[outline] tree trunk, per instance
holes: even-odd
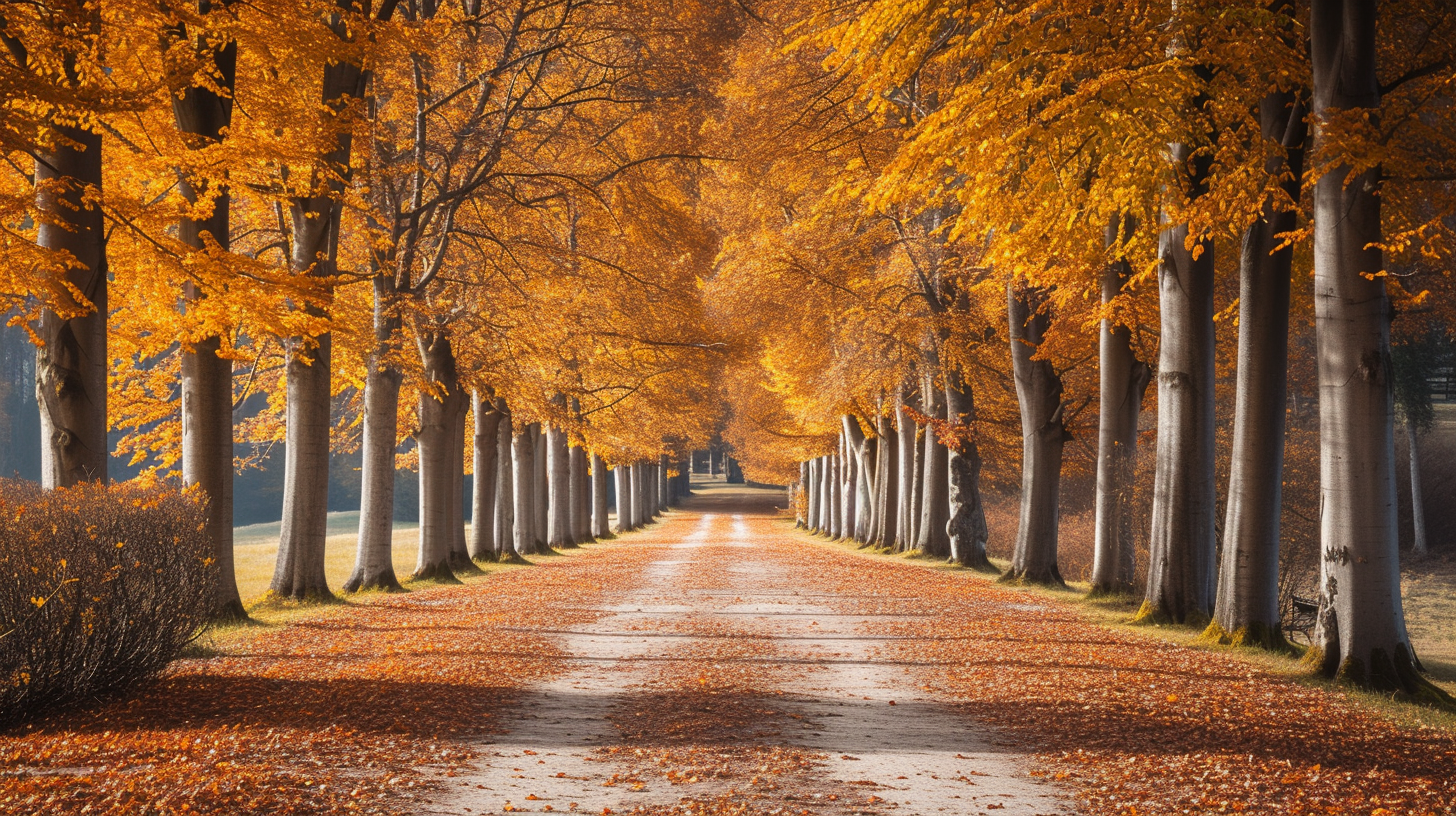
[[[871,477],[873,456],[869,449],[870,443],[856,417],[845,415],[841,419],[846,456],[852,461],[849,489],[853,494],[851,501],[849,531],[853,538],[862,544],[869,540],[869,531],[872,527],[873,499],[873,490]]]
[[[819,467],[819,459],[816,457],[806,462],[807,478],[805,482],[806,498],[806,528],[811,532],[818,532],[818,511],[820,500],[820,495],[818,487]]]
[[[1393,403],[1389,335],[1390,308],[1384,284],[1378,166],[1350,178],[1350,166],[1335,166],[1317,181],[1314,196],[1315,239],[1314,244],[1317,353],[1320,385],[1321,471],[1321,588],[1317,648],[1324,673],[1377,689],[1431,693],[1422,678],[1405,627],[1400,590],[1393,443]],[[1375,44],[1376,0],[1328,0],[1312,5],[1310,28],[1314,70],[1313,111],[1319,139],[1319,122],[1338,109],[1366,109],[1373,122],[1380,103]]]
[[[892,549],[895,544],[898,528],[899,495],[900,485],[898,437],[890,416],[882,414],[877,417],[877,430],[879,441],[876,459],[876,483],[878,494],[876,500],[878,527],[875,537],[875,547],[883,549]]]
[[[898,523],[895,541],[895,550],[902,553],[914,547],[912,515],[918,513],[917,497],[915,488],[917,465],[916,425],[907,412],[908,403],[902,390],[897,405],[897,412],[899,465],[898,469],[900,484],[898,492],[899,503],[896,516]]]
[[[496,559],[498,548],[496,537],[496,494],[498,475],[498,440],[502,415],[480,390],[473,392],[474,438],[473,445],[472,520],[468,546],[469,555],[473,560],[492,561]]]
[[[514,484],[514,523],[512,536],[515,553],[520,556],[526,556],[537,552],[536,514],[535,509],[536,470],[535,463],[536,441],[539,436],[539,423],[529,423],[515,433],[512,444],[512,480]]]
[[[599,455],[593,452],[590,457],[592,515],[592,534],[594,538],[601,539],[608,537],[611,533],[608,515],[608,472],[605,464]]]
[[[1160,236],[1159,269],[1161,327],[1158,372],[1158,429],[1147,592],[1139,617],[1202,625],[1208,621],[1213,607],[1215,556],[1214,415],[1214,327],[1213,323],[1214,245],[1205,241],[1190,250],[1186,223],[1166,228]],[[1197,159],[1199,165],[1186,180],[1192,196],[1200,195],[1206,176],[1207,159]],[[1175,167],[1186,168],[1191,158],[1187,146],[1173,144],[1172,155]]]
[[[370,589],[400,590],[392,559],[392,538],[394,511],[399,390],[403,378],[396,369],[383,367],[376,354],[366,372],[362,446],[360,519],[355,568],[342,588],[349,593]]]
[[[411,578],[456,581],[452,570],[455,529],[462,522],[455,512],[459,509],[458,485],[453,473],[456,460],[454,446],[457,407],[463,400],[456,374],[455,361],[448,336],[442,332],[433,332],[422,336],[419,340],[425,382],[435,389],[421,388],[418,404],[419,427],[415,434],[419,457],[419,546],[417,563]]]
[[[916,547],[927,555],[939,558],[948,558],[950,554],[947,526],[949,518],[949,498],[948,451],[938,438],[933,427],[928,425],[925,430],[923,448],[923,498]],[[932,377],[927,374],[922,387],[924,411],[932,419],[943,419],[945,415],[945,400],[942,392],[935,388]],[[938,365],[938,354],[933,361]]]
[[[465,504],[464,471],[466,430],[469,401],[459,382],[457,373],[456,384],[453,390],[451,403],[449,444],[451,489],[449,493],[448,527],[451,539],[450,562],[452,570],[457,573],[483,574],[470,556],[467,542],[464,508]]]
[[[840,523],[842,508],[842,496],[840,488],[841,474],[841,457],[837,454],[832,454],[827,457],[828,465],[828,477],[825,484],[827,495],[826,505],[828,510],[828,517],[826,527],[826,533],[833,539],[837,540],[842,537]]]
[[[841,531],[844,538],[857,539],[859,471],[858,464],[859,451],[864,441],[856,420],[851,416],[846,415],[841,418],[843,429],[841,436],[841,459],[843,463],[844,473],[841,483],[843,513],[842,511]],[[854,434],[858,434],[858,445],[854,440]]]
[[[218,570],[213,616],[222,621],[247,619],[236,584],[233,547],[233,506],[232,361],[219,356],[222,340],[214,334],[183,349],[181,364],[182,462],[184,484],[199,487],[208,498],[207,529],[211,556]],[[180,94],[175,91],[171,95],[175,123],[189,149],[199,149],[220,143],[233,118],[231,93],[236,81],[236,44],[230,40],[220,47],[205,44],[198,56],[211,63],[213,80],[224,95],[193,84],[187,77]],[[190,206],[207,199],[212,201],[212,213],[203,219],[179,218],[178,240],[195,251],[206,252],[209,237],[223,253],[230,249],[230,194],[225,184],[211,190],[207,181],[183,172],[178,185]],[[200,289],[190,281],[184,287],[184,298],[190,305],[204,297]],[[172,39],[181,44],[191,43],[185,24],[171,28]]]
[[[957,431],[948,448],[949,517],[947,527],[951,560],[963,566],[986,570],[993,569],[986,554],[988,531],[979,486],[981,460],[974,433],[975,409],[972,389],[966,383],[958,370],[946,370],[945,377],[947,421]]]
[[[1285,434],[1288,333],[1292,247],[1279,248],[1282,234],[1296,229],[1295,211],[1278,209],[1272,201],[1265,204],[1261,218],[1245,231],[1241,255],[1237,387],[1229,485],[1214,619],[1207,636],[1227,642],[1276,648],[1286,644],[1280,626],[1279,593],[1279,552]],[[1264,138],[1280,142],[1288,151],[1290,162],[1272,158],[1265,169],[1272,175],[1290,174],[1283,186],[1292,206],[1299,200],[1305,111],[1292,94],[1274,93],[1263,99],[1259,111]]]
[[[1136,358],[1132,348],[1130,329],[1106,317],[1101,322],[1099,336],[1099,362],[1100,396],[1092,583],[1093,594],[1132,592],[1134,588],[1136,551],[1133,521],[1133,502],[1139,415],[1151,374],[1147,365]],[[1104,308],[1118,295],[1131,275],[1130,264],[1120,258],[1103,270],[1102,301]],[[1108,228],[1110,246],[1117,238],[1116,225]]]
[[[38,209],[48,217],[37,226],[37,244],[44,249],[71,254],[76,264],[64,272],[65,280],[89,302],[88,306],[74,300],[68,307],[86,313],[66,319],[49,309],[43,310],[37,332],[42,343],[36,350],[36,390],[42,434],[42,486],[47,490],[92,481],[107,482],[107,269],[101,208],[84,200],[100,194],[102,181],[101,160],[102,140],[99,134],[72,127],[56,126],[56,137],[79,144],[80,150],[58,143],[53,151],[39,155],[35,168]]]
[[[615,495],[616,527],[615,532],[619,534],[627,532],[631,529],[630,516],[630,467],[625,465],[618,465],[613,471],[615,479]]]
[[[1428,549],[1421,478],[1418,439],[1419,435],[1413,422],[1407,417],[1405,424],[1408,447],[1409,476],[1413,519],[1413,536],[1412,551],[1415,556],[1422,556],[1428,554]]]
[[[516,493],[512,445],[514,433],[512,419],[506,401],[498,398],[495,402],[495,410],[501,417],[498,429],[496,462],[495,521],[495,560],[503,562],[517,560],[521,554],[515,549]]]
[[[534,485],[533,490],[533,522],[538,552],[544,552],[548,547],[551,506],[550,500],[548,436],[547,426],[537,424],[538,429],[533,442]]]
[[[572,515],[572,530],[573,540],[579,544],[587,543],[593,540],[592,525],[592,504],[590,476],[588,472],[588,459],[586,449],[580,445],[570,447],[570,456]]]
[[[805,529],[809,529],[809,522],[808,503],[810,496],[808,492],[810,465],[809,461],[801,461],[799,465],[799,479],[797,485],[797,493],[804,498],[802,509],[797,496],[793,497],[792,504],[795,509],[796,517],[796,526]]]
[[[1058,566],[1059,491],[1064,442],[1069,438],[1063,422],[1062,381],[1049,360],[1034,359],[1052,322],[1045,291],[1016,280],[1008,284],[1008,315],[1013,372],[1020,411],[1023,441],[1022,483],[1019,526],[1010,570],[1004,578],[1021,582],[1063,585]]]
[[[657,479],[658,501],[657,506],[660,513],[668,510],[670,502],[670,461],[668,456],[664,454],[659,456]]]
[[[551,548],[567,548],[575,545],[571,530],[570,449],[565,431],[551,424],[547,429],[548,505],[549,505],[547,543]]]

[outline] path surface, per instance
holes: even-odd
[[[591,623],[556,627],[549,609],[532,613],[519,629],[550,638],[566,660],[566,672],[529,690],[499,726],[504,732],[478,746],[479,760],[422,809],[427,814],[522,812],[733,812],[744,806],[755,812],[838,814],[1053,814],[1071,811],[1057,787],[1030,776],[1028,757],[993,745],[986,728],[938,702],[885,646],[919,636],[883,634],[889,624],[925,624],[930,616],[910,602],[866,611],[855,597],[813,586],[802,562],[765,543],[783,532],[773,504],[782,494],[707,484],[693,502],[668,516],[646,547],[640,581],[602,597]]]

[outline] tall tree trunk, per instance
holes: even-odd
[[[506,400],[498,398],[495,402],[495,410],[501,417],[498,429],[495,504],[495,560],[502,562],[518,560],[520,554],[515,548],[515,531],[516,485],[515,481],[512,444],[514,435],[512,418]]]
[[[590,456],[592,514],[592,537],[599,539],[607,538],[611,533],[608,515],[608,469],[599,455],[593,452]]]
[[[1325,673],[1359,685],[1411,692],[1427,690],[1406,631],[1400,593],[1393,443],[1393,402],[1389,334],[1390,308],[1384,284],[1378,166],[1352,176],[1351,166],[1335,166],[1318,180],[1314,191],[1316,336],[1320,388],[1321,468],[1321,592],[1316,646]],[[1313,109],[1317,139],[1324,119],[1342,109],[1366,110],[1373,121],[1380,103],[1375,44],[1377,10],[1376,0],[1323,0],[1312,5],[1310,28],[1314,70]]]
[[[947,421],[956,432],[948,447],[949,518],[947,524],[951,560],[963,566],[985,570],[993,569],[986,552],[988,532],[979,486],[981,460],[974,433],[975,409],[972,389],[965,383],[960,371],[951,369],[945,372],[945,390]]]
[[[451,518],[459,508],[458,486],[453,475],[455,460],[453,438],[455,434],[457,405],[463,401],[457,377],[453,352],[447,335],[441,331],[420,336],[419,343],[425,381],[436,391],[421,389],[418,404],[419,425],[416,436],[419,458],[419,538],[418,560],[412,578],[457,581],[452,571],[452,553],[455,542],[454,526],[460,524],[459,517]]]
[[[900,486],[898,436],[890,416],[882,413],[877,417],[877,432],[879,440],[877,455],[876,473],[878,528],[875,535],[875,547],[882,549],[894,548],[898,527],[899,494]]]
[[[802,460],[799,464],[799,480],[797,484],[797,492],[804,497],[801,511],[801,505],[796,496],[793,504],[796,514],[796,526],[806,529],[810,529],[810,517],[807,504],[811,500],[809,491],[810,475],[810,462]]]
[[[221,338],[213,334],[183,349],[181,365],[182,461],[184,484],[200,488],[208,498],[207,530],[211,557],[218,570],[213,617],[222,620],[246,619],[236,583],[233,547],[233,508],[232,361],[220,356]],[[230,40],[218,47],[199,37],[194,43],[185,23],[178,23],[168,31],[174,42],[190,45],[210,67],[218,90],[195,86],[189,77],[173,76],[172,104],[175,123],[189,149],[201,149],[221,142],[232,120],[232,93],[236,80],[236,43]],[[206,252],[209,237],[223,253],[230,249],[230,194],[225,184],[213,185],[184,171],[179,180],[179,189],[192,207],[210,198],[213,211],[203,219],[179,218],[178,241],[198,252]],[[200,289],[191,281],[184,286],[184,298],[190,305],[204,297]],[[204,14],[211,10],[210,0],[202,0],[196,10]]]
[[[586,449],[579,444],[570,448],[571,490],[573,511],[572,516],[572,525],[573,539],[579,544],[593,541],[591,483],[588,468],[588,457]]]
[[[1275,648],[1285,645],[1280,625],[1278,576],[1285,431],[1288,331],[1292,246],[1281,247],[1280,234],[1295,230],[1295,212],[1266,201],[1261,218],[1245,231],[1241,253],[1237,390],[1229,485],[1214,619],[1207,636],[1229,642]],[[1276,93],[1266,96],[1259,109],[1264,138],[1280,142],[1288,152],[1289,162],[1271,158],[1265,170],[1274,175],[1290,174],[1283,186],[1291,207],[1300,199],[1301,153],[1305,137],[1305,109],[1291,93]]]
[[[1008,286],[1008,311],[1012,364],[1020,412],[1023,442],[1022,484],[1018,532],[1008,579],[1031,583],[1063,585],[1058,565],[1059,488],[1064,445],[1068,437],[1063,421],[1062,380],[1048,360],[1034,359],[1052,322],[1045,291],[1014,280]]]
[[[540,434],[538,422],[523,425],[515,434],[512,443],[512,480],[514,484],[514,523],[512,536],[515,553],[520,556],[537,553],[536,511],[536,498],[534,494],[536,489],[535,466],[536,441]]]
[[[842,474],[841,457],[837,454],[831,454],[828,458],[829,467],[828,478],[826,482],[826,489],[828,493],[827,505],[829,512],[827,527],[827,533],[833,539],[837,540],[842,537],[841,523],[842,503],[842,496],[840,485]]]
[[[807,462],[807,479],[805,483],[806,497],[806,527],[811,532],[819,532],[819,523],[818,519],[820,502],[819,479],[820,459],[816,457]]]
[[[612,470],[615,478],[615,495],[616,527],[615,532],[619,534],[627,532],[631,529],[630,513],[630,494],[631,488],[630,467],[626,465],[619,465]]]
[[[898,522],[895,540],[895,551],[900,552],[911,550],[914,545],[911,517],[918,512],[915,488],[917,465],[917,426],[906,410],[908,401],[902,389],[897,402],[896,419],[898,431],[898,449],[899,455],[898,472],[899,476],[898,505],[896,516]]]
[[[846,415],[841,420],[845,429],[841,436],[841,459],[843,463],[844,472],[841,482],[843,512],[841,518],[841,531],[844,538],[857,539],[858,481],[859,483],[858,455],[859,447],[854,444],[849,429],[852,424],[855,431],[859,431],[858,425],[854,418]],[[859,436],[859,444],[863,444],[862,432]]]
[[[846,456],[851,462],[851,477],[848,489],[852,491],[849,516],[849,533],[854,539],[862,544],[868,541],[872,523],[873,493],[871,473],[873,456],[868,449],[870,443],[855,416],[845,415],[841,419]]]
[[[496,410],[488,394],[477,390],[473,392],[472,409],[474,420],[472,506],[470,535],[467,543],[469,555],[473,560],[492,561],[496,559],[498,547],[496,539],[496,496],[498,476],[498,440],[502,414]]]
[[[448,495],[449,504],[447,520],[451,543],[450,560],[451,570],[458,574],[483,574],[470,556],[465,527],[465,496],[464,477],[465,443],[467,432],[467,419],[470,403],[459,381],[457,372],[456,384],[450,406],[450,435],[448,439],[450,458],[450,475],[452,487]]]
[[[551,548],[565,548],[574,546],[571,532],[570,457],[569,445],[565,431],[551,424],[547,429],[548,506],[549,504],[547,543]]]
[[[1096,594],[1130,592],[1134,589],[1136,552],[1133,519],[1133,499],[1139,419],[1142,403],[1151,375],[1148,366],[1136,357],[1132,348],[1130,328],[1104,316],[1099,331],[1099,383],[1100,399],[1094,532],[1094,558],[1091,590]],[[1120,292],[1132,273],[1127,260],[1117,259],[1103,271],[1102,302],[1105,309]],[[1118,238],[1115,224],[1108,228],[1107,244],[1111,246]]]
[[[342,588],[349,593],[370,589],[401,590],[393,567],[392,540],[394,511],[399,394],[402,378],[398,371],[384,365],[377,354],[366,371],[362,443],[360,519],[355,568]],[[376,299],[376,313],[381,305]]]
[[[657,479],[658,493],[658,512],[664,512],[669,509],[670,499],[670,458],[664,454],[659,456]]]
[[[107,272],[101,208],[85,202],[101,194],[101,136],[75,127],[58,126],[54,128],[58,138],[76,143],[76,148],[59,142],[52,151],[39,155],[35,168],[38,209],[47,216],[37,227],[37,244],[44,249],[70,253],[76,263],[64,272],[65,281],[89,301],[89,311],[66,319],[50,309],[43,310],[37,332],[41,341],[36,353],[36,394],[40,411],[42,484],[46,490],[92,481],[107,482]],[[77,300],[68,306],[77,312],[84,308]]]
[[[932,425],[925,428],[923,448],[923,499],[916,547],[927,555],[939,558],[948,558],[950,554],[947,526],[949,519],[949,497],[948,450],[937,437]],[[945,401],[943,393],[934,387],[933,377],[926,373],[922,387],[924,411],[931,419],[945,419]],[[930,362],[938,368],[938,354],[933,354]]]
[[[1428,552],[1428,547],[1422,490],[1418,439],[1419,435],[1414,422],[1408,416],[1404,422],[1407,436],[1409,473],[1413,525],[1413,536],[1412,553],[1417,556],[1425,556]]]
[[[1158,373],[1158,428],[1147,593],[1139,616],[1200,625],[1207,623],[1213,608],[1215,556],[1214,416],[1214,246],[1205,240],[1190,248],[1186,223],[1169,227],[1161,232],[1159,273],[1161,326]],[[1193,198],[1203,193],[1209,159],[1192,159],[1197,167],[1189,169],[1191,153],[1186,145],[1174,144],[1171,151],[1174,164]]]

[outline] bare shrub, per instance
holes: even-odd
[[[45,492],[32,484],[0,480],[0,663],[0,725],[31,718],[48,708],[86,698],[118,692],[160,671],[200,632],[208,617],[216,571],[207,555],[204,503],[174,487],[125,484],[112,487],[91,484]]]

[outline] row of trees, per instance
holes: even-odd
[[[1095,438],[1094,592],[1143,592],[1143,617],[1205,626],[1215,639],[1280,647],[1279,568],[1287,419],[1317,401],[1318,494],[1320,622],[1312,658],[1327,674],[1374,687],[1425,692],[1401,613],[1395,487],[1392,319],[1412,339],[1450,324],[1447,261],[1453,224],[1455,17],[1443,3],[1364,0],[1069,3],[865,0],[829,9],[787,1],[757,8],[767,21],[738,40],[737,73],[727,81],[725,132],[756,144],[752,166],[719,175],[726,244],[714,302],[756,328],[758,348],[737,361],[728,387],[735,410],[728,432],[752,472],[798,482],[805,524],[833,535],[985,565],[984,473],[997,485],[1019,480],[1021,511],[1009,578],[1058,584],[1059,497],[1067,443]],[[1144,401],[1156,403],[1154,462],[1139,468]],[[1134,522],[1138,495],[1151,493],[1145,527]],[[1140,534],[1149,552],[1141,585],[1135,559]],[[1228,480],[1222,520],[1217,496],[1220,467]],[[1307,356],[1290,361],[1290,338]]]
[[[282,445],[285,464],[282,533],[272,594],[303,600],[330,594],[323,572],[329,453],[350,447],[363,451],[359,563],[347,589],[397,586],[390,559],[396,467],[418,468],[421,484],[419,577],[446,577],[470,562],[604,534],[607,467],[615,465],[628,528],[665,503],[672,465],[711,437],[719,403],[715,376],[723,348],[695,285],[711,268],[716,239],[696,214],[691,185],[701,159],[695,143],[723,30],[712,8],[676,3],[323,0],[0,3],[1,219],[6,226],[0,266],[0,310],[27,328],[35,346],[45,488],[106,480],[109,428],[125,432],[116,450],[158,473],[174,470],[208,497],[211,555],[222,569],[217,614],[243,614],[231,568],[233,469]],[[475,525],[465,541],[461,486],[465,471],[475,472]]]

